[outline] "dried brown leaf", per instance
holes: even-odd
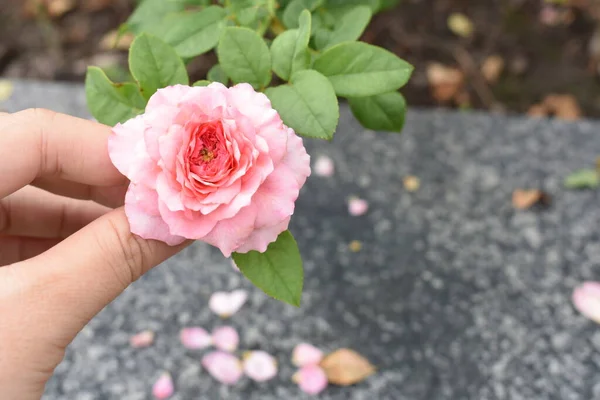
[[[545,105],[541,104],[534,104],[528,109],[527,114],[528,116],[533,117],[544,117],[549,115],[549,111]]]
[[[0,80],[0,102],[7,100],[12,95],[13,91],[13,83],[7,80]]]
[[[349,386],[360,382],[375,373],[375,367],[365,358],[353,350],[342,348],[326,356],[320,364],[325,372],[330,383],[341,386]]]
[[[413,192],[418,190],[420,186],[420,181],[418,177],[414,176],[405,176],[403,180],[404,187],[407,191],[412,192]]]
[[[52,17],[57,18],[65,14],[75,8],[76,4],[76,0],[46,0],[46,5],[49,16]]]
[[[76,0],[26,0],[23,4],[23,12],[25,17],[32,18],[45,14],[52,18],[58,18],[75,8],[77,4]]]
[[[473,35],[474,30],[474,26],[472,21],[465,15],[461,13],[452,13],[448,18],[447,23],[450,30],[455,34],[462,37],[467,38]]]
[[[481,72],[483,76],[487,82],[494,83],[498,80],[503,70],[505,65],[505,61],[501,56],[497,55],[493,55],[486,58],[482,64],[481,68]]]
[[[562,95],[550,94],[544,99],[544,103],[546,106],[557,118],[565,120],[577,120],[581,118],[582,114],[581,110],[577,101],[574,96],[570,95]]]
[[[549,204],[550,200],[550,196],[542,191],[538,189],[517,189],[513,192],[512,199],[512,204],[514,208],[521,210],[529,209],[536,204]]]
[[[357,240],[354,240],[349,243],[349,248],[351,252],[359,252],[362,248],[362,244],[361,242]]]
[[[450,100],[458,94],[464,83],[464,76],[463,72],[456,68],[448,67],[439,63],[430,63],[427,68],[427,78],[434,98],[440,102],[445,102]]]

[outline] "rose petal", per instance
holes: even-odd
[[[172,378],[169,373],[163,373],[154,384],[152,390],[153,396],[160,400],[166,399],[170,397],[174,394],[174,386]]]
[[[360,216],[366,213],[368,209],[368,203],[366,200],[354,197],[349,199],[348,204],[348,210],[351,216]]]
[[[243,290],[237,290],[230,292],[216,292],[211,295],[209,302],[209,309],[222,318],[228,318],[238,312],[240,308],[244,305],[248,297],[247,291]]]
[[[256,229],[255,229],[242,246],[238,247],[235,251],[238,253],[246,253],[253,250],[260,252],[266,252],[268,245],[275,241],[281,232],[287,230],[291,218],[289,217],[277,225]]]
[[[246,375],[253,380],[259,382],[267,381],[273,378],[277,375],[277,364],[275,359],[269,354],[263,351],[253,351],[245,356],[243,363],[243,368]]]
[[[220,350],[231,352],[235,351],[239,344],[239,336],[237,332],[233,327],[229,326],[224,326],[213,329],[212,338],[214,346]]]
[[[333,176],[335,170],[333,160],[329,157],[325,156],[321,156],[316,159],[314,166],[315,173],[319,176],[325,177],[329,177]]]
[[[297,383],[302,391],[308,394],[313,395],[321,393],[328,385],[327,377],[323,369],[316,365],[308,365],[303,367],[293,376],[293,380]]]
[[[321,350],[310,344],[305,343],[301,343],[296,346],[293,351],[292,356],[292,363],[297,366],[300,367],[308,365],[317,365],[323,358],[323,353]]]
[[[183,345],[188,349],[203,349],[208,347],[212,345],[212,337],[207,331],[200,327],[191,327],[182,329],[180,333],[180,339]]]
[[[171,246],[179,245],[185,241],[184,237],[173,235],[171,234],[168,226],[162,218],[152,213],[151,204],[148,200],[153,197],[153,192],[141,185],[136,185],[131,183],[125,197],[125,212],[129,222],[131,232],[145,239],[153,239],[162,241]]]
[[[155,335],[153,331],[147,330],[134,335],[130,339],[130,345],[134,348],[141,348],[150,346],[153,343]]]
[[[600,323],[600,282],[585,282],[574,289],[572,298],[575,308],[585,317],[597,323]]]
[[[241,363],[234,355],[224,352],[217,351],[206,354],[201,361],[203,367],[208,371],[211,376],[223,384],[232,385],[236,383],[241,378],[243,373]]]

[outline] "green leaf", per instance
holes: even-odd
[[[357,119],[365,128],[379,131],[400,132],[404,126],[406,107],[406,103],[404,97],[398,92],[392,92],[369,97],[353,98],[348,99],[352,112]]]
[[[333,87],[325,77],[313,69],[296,72],[291,78],[290,85],[285,85],[269,88],[265,92],[271,101],[274,109],[278,111],[284,123],[295,130],[299,134],[310,137],[330,140],[335,132],[339,118],[339,105]]]
[[[165,19],[164,24],[168,27],[161,37],[169,44],[174,47],[178,54],[183,58],[193,57],[207,52],[217,45],[222,30],[225,24],[224,20],[227,14],[223,7],[211,6],[197,12],[176,14]]]
[[[380,5],[378,11],[382,11],[390,9],[394,7],[399,4],[400,1],[398,0],[380,0]]]
[[[129,65],[132,75],[138,82],[145,98],[149,99],[158,89],[177,84],[189,85],[189,79],[183,62],[172,47],[161,40],[148,34],[142,34],[135,39],[131,46],[129,54]]]
[[[231,80],[235,83],[246,82],[252,85],[256,89],[264,88],[271,82],[271,57],[268,46],[262,38],[255,32],[247,28],[239,27],[229,27],[224,29],[217,48],[217,53],[220,65]]]
[[[327,0],[327,7],[330,9],[340,8],[352,6],[363,5],[369,6],[374,13],[379,10],[381,5],[380,0]]]
[[[290,29],[285,31],[274,39],[270,49],[272,61],[272,68],[276,75],[287,82],[291,76],[292,62],[294,55],[294,49],[298,36],[298,29]]]
[[[229,79],[228,77],[222,68],[219,64],[215,64],[208,72],[207,75],[207,79],[210,81],[215,82],[219,82],[227,86]]]
[[[111,126],[124,122],[133,117],[143,112],[146,102],[140,93],[138,87],[133,83],[118,84],[111,82],[103,71],[97,67],[88,67],[85,82],[86,99],[89,110],[96,120],[104,124]]]
[[[184,10],[185,5],[183,2],[179,2],[168,0],[145,0],[140,4],[131,15],[126,24],[129,29],[135,33],[140,33],[144,32],[159,35],[164,27],[161,23],[166,16]]]
[[[269,296],[299,308],[301,300],[304,276],[301,256],[296,242],[290,231],[285,231],[278,236],[276,241],[270,244],[265,252],[251,251],[245,254],[233,253],[232,257],[238,268],[253,284],[265,292]]]
[[[197,87],[203,87],[207,86],[212,83],[211,81],[207,80],[200,80],[195,82],[194,82],[192,86]]]
[[[413,66],[401,59],[391,52],[375,46],[361,42],[348,42],[339,44],[328,49],[315,60],[313,68],[329,78],[338,96],[347,97],[365,97],[397,90],[408,82],[413,70]]]
[[[322,43],[317,43],[317,45],[322,45],[317,49],[327,48],[340,43],[358,40],[366,28],[372,16],[371,8],[367,6],[355,6],[344,12],[333,30],[326,39],[325,45]]]
[[[590,169],[581,169],[567,176],[564,182],[564,186],[569,189],[597,188],[600,183],[600,179],[596,170]]]
[[[310,61],[310,55],[308,49],[308,45],[310,37],[311,16],[309,10],[305,10],[301,13],[300,20],[300,28],[288,30],[275,38],[271,47],[271,51],[273,70],[280,78],[287,81],[297,71],[303,70],[308,68]]]
[[[299,19],[300,15],[304,9],[309,9],[307,10],[312,11],[323,4],[324,0],[292,0],[283,13],[282,21],[285,26],[289,29],[294,29],[299,27]]]

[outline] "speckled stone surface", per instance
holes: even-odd
[[[333,144],[307,140],[311,156],[330,155],[337,165],[334,178],[311,177],[299,199],[292,228],[305,259],[306,283],[303,306],[298,310],[271,300],[252,288],[215,249],[198,244],[150,272],[93,320],[77,338],[48,386],[44,400],[151,399],[151,385],[163,370],[172,372],[176,386],[175,399],[293,400],[306,398],[290,380],[294,371],[289,360],[293,345],[305,340],[328,350],[348,345],[367,356],[380,371],[356,388],[330,388],[319,397],[330,400],[377,400],[600,399],[600,329],[577,314],[570,304],[571,290],[582,280],[600,278],[600,202],[598,191],[566,191],[561,188],[562,177],[575,169],[592,165],[600,151],[600,122],[567,123],[433,111],[411,111],[403,136],[363,132],[344,106],[339,129]],[[206,308],[212,291],[250,288],[250,302],[229,322],[240,330],[242,349],[263,349],[276,355],[282,370],[278,379],[261,385],[245,380],[230,389],[214,382],[200,366],[202,352],[185,350],[177,341],[180,328],[196,325],[209,329],[224,324]],[[0,107],[12,111],[36,105],[87,117],[82,87],[17,83],[13,97]],[[515,188],[542,187],[554,197],[550,208],[516,212],[511,206],[511,193]],[[153,347],[132,350],[128,344],[129,335],[148,328],[158,332]],[[362,217],[349,217],[345,200],[353,194],[369,200],[370,211]],[[414,194],[404,191],[401,178],[410,173],[421,178],[421,189]],[[362,252],[350,253],[347,244],[354,239],[363,242]]]

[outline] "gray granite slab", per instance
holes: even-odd
[[[292,228],[305,259],[306,283],[303,308],[296,309],[271,300],[253,288],[214,250],[200,243],[150,272],[101,313],[79,335],[48,385],[44,400],[73,399],[150,399],[150,385],[164,369],[174,374],[177,392],[173,399],[297,400],[306,398],[289,379],[294,372],[289,360],[293,346],[304,340],[328,350],[347,345],[366,355],[380,369],[376,376],[353,388],[330,388],[318,398],[333,400],[529,399],[600,399],[600,329],[577,314],[570,304],[570,292],[579,281],[600,277],[600,203],[597,191],[566,191],[561,188],[562,178],[574,169],[592,165],[600,152],[600,124],[592,121],[568,123],[442,111],[412,111],[402,136],[363,131],[343,106],[340,127],[332,144],[307,140],[311,156],[330,155],[338,168],[334,178],[311,177],[299,200]],[[188,351],[178,344],[179,329],[194,324],[210,329],[223,323],[206,308],[211,292],[241,287],[251,289],[250,302],[229,322],[240,330],[243,349],[264,349],[279,358],[281,377],[263,385],[245,380],[229,389],[212,380],[199,364],[202,352]],[[36,105],[87,117],[82,87],[18,82],[13,97],[1,107],[12,111]],[[554,197],[551,208],[517,212],[511,206],[511,193],[515,188],[542,187]],[[154,346],[146,349],[131,349],[127,343],[130,335],[146,328],[158,332]],[[370,212],[360,217],[348,216],[345,199],[353,194],[369,200]],[[404,191],[402,178],[408,174],[419,176],[423,185],[417,193]],[[362,252],[350,253],[347,244],[354,239],[363,242]]]

